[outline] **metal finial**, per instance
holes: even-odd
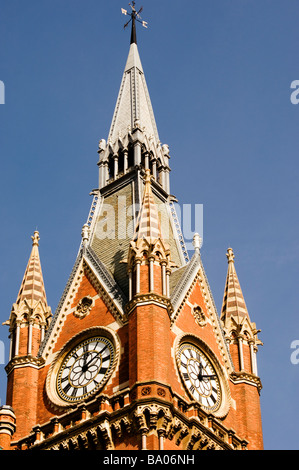
[[[131,16],[130,20],[124,25],[124,30],[132,20],[131,39],[131,44],[133,43],[137,44],[136,25],[136,21],[142,24],[143,27],[147,28],[148,23],[142,20],[140,14],[142,12],[143,8],[142,6],[139,10],[140,11],[136,11],[135,6],[135,1],[131,1],[133,2],[128,4],[131,7],[132,11],[131,13],[127,13],[129,12],[121,7],[121,12],[125,15]]]
[[[233,262],[234,262],[234,257],[235,259],[234,253],[232,249],[233,248],[228,248],[227,251],[226,255],[228,260],[228,263]]]
[[[31,236],[32,242],[33,240],[32,246],[39,246],[39,242],[40,238],[39,236],[39,232],[37,230],[35,231],[33,236]]]

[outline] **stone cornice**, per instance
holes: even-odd
[[[12,443],[13,447],[34,450],[68,450],[88,448],[91,442],[96,446],[100,437],[104,443],[106,450],[113,450],[115,436],[121,438],[123,434],[128,435],[135,435],[146,434],[151,431],[180,445],[183,439],[183,450],[221,450],[246,449],[248,442],[238,437],[233,429],[228,429],[216,418],[200,409],[197,403],[181,403],[177,399],[175,403],[156,397],[144,397],[113,410],[112,403],[122,398],[121,394],[111,399],[107,396],[102,395],[88,404],[83,404],[71,409],[63,415],[52,419],[45,424],[35,426],[29,436],[17,442]],[[128,389],[123,394],[128,397]],[[152,385],[150,382],[142,385]]]
[[[26,367],[31,366],[29,367],[39,368],[43,366],[45,362],[43,358],[41,357],[35,357],[31,355],[28,355],[24,356],[17,356],[12,359],[5,367],[5,369],[8,376],[12,370],[16,368],[22,367]]]
[[[253,374],[251,374],[245,371],[242,371],[238,372],[234,372],[230,374],[231,381],[235,384],[244,383],[246,383],[257,387],[259,392],[262,388],[262,386],[261,379],[257,376]]]
[[[171,316],[173,309],[172,305],[168,297],[152,292],[148,293],[135,295],[131,301],[126,305],[126,314],[129,316],[136,306],[146,305],[147,304],[155,304],[163,308],[167,309],[169,316]]]

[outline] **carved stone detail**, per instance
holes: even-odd
[[[190,408],[189,417],[183,416],[181,410],[172,407],[170,403],[155,402],[135,404],[113,411],[103,410],[96,414],[95,408],[96,400],[90,403],[91,409],[86,411],[93,413],[93,420],[79,418],[82,413],[78,407],[71,412],[69,411],[59,418],[60,430],[53,435],[53,421],[38,428],[40,438],[36,441],[36,433],[32,432],[21,444],[26,445],[28,449],[79,450],[100,448],[104,450],[114,450],[120,440],[129,436],[145,436],[150,432],[173,442],[178,448],[186,450],[242,449],[247,447],[247,442],[239,439],[232,430],[226,429],[221,422],[214,418],[211,426],[211,416],[202,411]],[[79,427],[70,434],[69,423],[76,422]],[[233,434],[233,439],[229,437]],[[69,420],[65,421],[67,416]]]
[[[207,322],[207,319],[205,314],[200,306],[196,305],[193,308],[193,313],[195,320],[198,325],[202,327],[206,326]]]
[[[159,387],[157,390],[157,392],[158,396],[165,397],[166,395],[166,391],[162,388]]]
[[[87,296],[88,297],[83,297],[78,303],[74,312],[73,313],[75,317],[82,319],[86,317],[90,312],[93,306],[93,300],[91,297]]]
[[[146,396],[150,394],[151,392],[151,387],[143,387],[141,391],[141,395],[144,396]]]

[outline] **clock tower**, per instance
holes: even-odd
[[[189,257],[175,211],[175,198],[170,191],[170,154],[168,145],[161,144],[136,41],[136,21],[142,21],[133,1],[130,21],[132,25],[131,42],[108,137],[100,140],[98,151],[99,185],[92,193],[93,199],[87,220],[82,229],[82,240],[77,257],[60,301],[53,315],[47,301],[39,254],[39,234],[34,232],[32,251],[19,293],[8,320],[11,348],[10,358],[6,368],[8,379],[6,405],[0,407],[0,445],[3,449],[34,450],[220,450],[263,449],[263,444],[259,396],[262,387],[257,368],[258,331],[250,319],[236,272],[233,250],[228,250],[228,270],[221,315],[217,311],[201,259],[201,241],[198,234],[194,234],[193,251]]]

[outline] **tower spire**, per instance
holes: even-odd
[[[228,248],[226,255],[228,260],[228,269],[221,314],[221,319],[227,342],[230,344],[230,349],[236,371],[247,370],[247,372],[257,375],[257,367],[256,358],[257,346],[262,344],[257,335],[261,331],[256,328],[256,323],[251,322],[235,267],[234,254],[232,248]]]
[[[31,238],[32,240],[32,249],[27,266],[21,285],[21,287],[17,298],[16,303],[19,304],[25,299],[32,309],[35,304],[40,300],[44,306],[47,306],[47,301],[44,283],[43,278],[41,265],[39,253],[39,232],[36,230]]]
[[[228,248],[226,255],[228,262],[228,269],[221,315],[221,319],[225,324],[229,319],[233,318],[236,323],[240,324],[245,317],[249,318],[248,312],[241,288],[238,277],[236,272],[234,260],[235,256],[232,248]]]
[[[154,243],[159,237],[162,241],[162,236],[158,212],[154,199],[151,188],[151,178],[150,171],[148,168],[145,172],[145,185],[142,205],[139,214],[133,238],[134,242],[138,239],[146,239],[150,243]]]
[[[169,279],[172,269],[175,265],[171,260],[170,248],[163,238],[159,218],[158,210],[155,203],[151,187],[151,178],[150,170],[146,169],[145,185],[142,203],[138,217],[133,237],[130,243],[127,262],[130,281],[130,289],[129,298],[131,301],[133,294],[142,294],[156,291],[169,299]],[[135,285],[132,284],[134,278]],[[142,269],[145,265],[146,269]],[[131,275],[135,272],[134,276]]]

